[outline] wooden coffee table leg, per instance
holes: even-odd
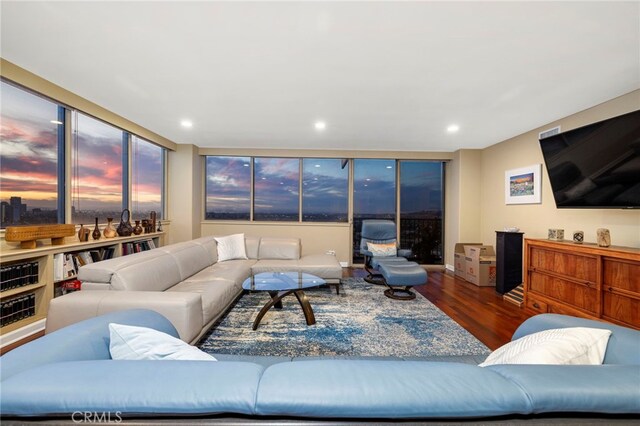
[[[283,305],[282,304],[281,298],[285,296],[278,297],[278,294],[280,294],[276,291],[269,291],[269,293],[272,299],[277,298],[277,300],[274,304],[273,307],[277,309],[282,309]]]
[[[314,313],[306,295],[302,290],[296,290],[293,292],[296,297],[304,313],[307,325],[312,325],[316,322],[315,318]]]
[[[271,299],[259,312],[253,323],[252,329],[256,330],[265,314],[273,307],[282,307],[281,299],[289,294],[294,293],[303,311],[307,325],[314,325],[316,321],[312,308],[305,293],[301,290],[291,290],[277,293],[275,292],[269,292]]]
[[[294,291],[293,290],[282,292],[277,293],[275,292],[269,292],[271,299],[260,311],[254,321],[252,329],[256,330],[262,319],[267,312],[274,306],[278,305],[279,303],[281,308],[281,299],[285,296],[292,293]]]

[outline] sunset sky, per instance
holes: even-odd
[[[303,159],[302,193],[304,214],[335,214],[346,213],[348,206],[348,180],[349,166],[341,168],[341,159],[309,159]],[[207,160],[207,211],[219,213],[248,213],[250,206],[250,173],[251,157],[219,157],[209,156]],[[299,159],[269,158],[255,158],[255,211],[261,213],[296,213],[298,208]],[[355,159],[354,164],[354,204],[355,214],[391,214],[395,213],[396,193],[396,160],[375,160]],[[405,213],[441,209],[441,191],[442,167],[441,162],[401,161],[402,190],[401,211]]]
[[[58,106],[54,103],[2,82],[1,103],[0,199],[7,202],[11,196],[20,196],[29,209],[36,207],[52,209],[56,208],[58,178],[57,173],[58,156],[57,141],[58,124],[51,122],[58,119]],[[120,211],[122,207],[122,130],[113,127],[83,114],[74,112],[71,120],[75,138],[72,151],[72,204],[79,210]],[[131,155],[134,165],[132,180],[132,193],[134,204],[142,210],[148,207],[159,211],[162,177],[161,148],[134,137],[134,141]]]

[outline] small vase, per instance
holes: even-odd
[[[107,218],[108,223],[103,232],[104,237],[107,238],[114,238],[117,236],[117,232],[115,228],[112,223],[113,219],[114,218]]]
[[[98,224],[98,217],[96,217],[95,220],[95,225],[94,229],[92,233],[92,238],[95,240],[99,240],[101,236],[101,233]]]
[[[89,232],[90,232],[88,228],[85,228],[83,224],[82,223],[78,231],[78,237],[80,242],[84,242],[88,241]]]
[[[142,222],[142,227],[145,233],[149,233],[150,232],[149,225],[149,220],[147,219],[143,219]]]
[[[140,225],[140,220],[135,220],[135,225],[133,229],[133,234],[138,235],[139,235],[143,232],[143,228]]]

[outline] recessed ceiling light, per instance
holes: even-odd
[[[193,122],[189,120],[182,120],[180,123],[182,127],[188,128],[192,128],[193,126]]]
[[[63,123],[63,122],[56,120],[50,120],[50,123],[60,125],[64,124]]]
[[[316,121],[314,124],[315,129],[319,131],[322,131],[326,129],[326,123],[323,121]]]
[[[459,126],[455,124],[454,124],[447,126],[447,132],[450,133],[455,133],[459,131]]]

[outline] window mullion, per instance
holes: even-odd
[[[131,210],[131,160],[131,134],[123,130],[122,135],[122,206],[122,210],[127,209]]]

